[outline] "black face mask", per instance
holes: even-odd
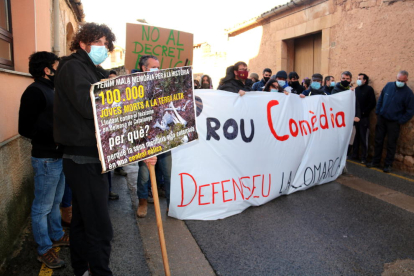
[[[204,89],[210,89],[210,84],[207,83],[203,83],[201,88]]]
[[[270,77],[263,77],[265,83],[267,83],[269,81]]]
[[[292,87],[295,87],[299,86],[299,81],[293,81],[290,83]]]
[[[50,75],[46,74],[46,75],[49,79],[50,81],[54,82],[54,79],[56,71],[55,69],[47,67],[50,69],[51,73],[53,73],[53,75]]]
[[[350,82],[345,80],[343,81],[341,81],[341,85],[344,87],[348,87],[350,84]]]

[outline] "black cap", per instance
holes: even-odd
[[[287,75],[286,71],[282,70],[283,71],[278,71],[276,75],[276,78],[282,78],[287,79]]]

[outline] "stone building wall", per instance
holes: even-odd
[[[414,15],[414,1],[362,0],[329,0],[327,1],[308,1],[304,4],[288,9],[260,23],[254,23],[242,29],[229,29],[229,38],[224,51],[226,58],[221,60],[221,64],[216,65],[224,77],[226,67],[240,60],[247,62],[249,66],[250,72],[256,72],[261,76],[262,69],[269,67],[275,72],[282,69],[288,71],[293,71],[292,55],[292,43],[293,39],[320,32],[322,36],[321,57],[321,72],[324,76],[333,75],[338,80],[342,71],[349,70],[354,74],[353,82],[356,83],[358,73],[366,73],[370,78],[370,84],[374,89],[377,99],[386,82],[395,81],[398,71],[406,70],[410,73],[408,85],[414,90]],[[414,172],[414,119],[402,126],[394,167],[410,172]],[[371,118],[370,153],[373,154],[374,136],[376,117],[373,111]],[[201,63],[213,64],[215,59],[205,53]]]

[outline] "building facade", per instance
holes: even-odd
[[[342,72],[347,70],[352,72],[354,86],[359,73],[366,73],[370,78],[370,85],[374,88],[377,98],[387,82],[394,81],[399,70],[406,70],[410,73],[408,86],[414,89],[414,32],[414,1],[392,0],[294,0],[226,30],[229,39],[220,56],[225,56],[214,70],[209,68],[210,64],[217,63],[217,50],[203,52],[203,46],[194,50],[200,61],[194,64],[196,73],[215,74],[217,70],[221,71],[220,77],[224,77],[226,67],[238,61],[246,61],[251,72],[255,72],[261,75],[264,68],[271,68],[275,73],[279,70],[296,71],[302,79],[316,73],[320,73],[325,76],[333,75],[338,81]],[[402,126],[394,167],[414,173],[414,119]],[[370,150],[372,154],[376,117],[373,112],[371,119]]]
[[[10,255],[13,245],[26,222],[29,215],[33,198],[33,173],[31,163],[31,148],[30,141],[18,135],[18,116],[21,96],[26,88],[33,80],[28,72],[28,59],[31,54],[38,51],[51,51],[59,56],[70,55],[69,46],[73,34],[83,20],[84,16],[81,0],[0,0],[0,81],[1,85],[0,94],[0,118],[1,122],[0,135],[0,242],[0,269]]]

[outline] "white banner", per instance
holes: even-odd
[[[355,111],[355,98],[353,90],[329,96],[313,96],[302,99],[297,94],[286,95],[282,93],[253,92],[241,97],[238,94],[212,90],[195,90],[197,109],[197,125],[199,141],[183,146],[172,151],[173,161],[171,179],[171,199],[169,215],[179,219],[215,220],[238,214],[250,206],[262,205],[279,196],[310,188],[315,185],[323,184],[334,180],[341,174],[346,162],[346,154],[352,130]]]

